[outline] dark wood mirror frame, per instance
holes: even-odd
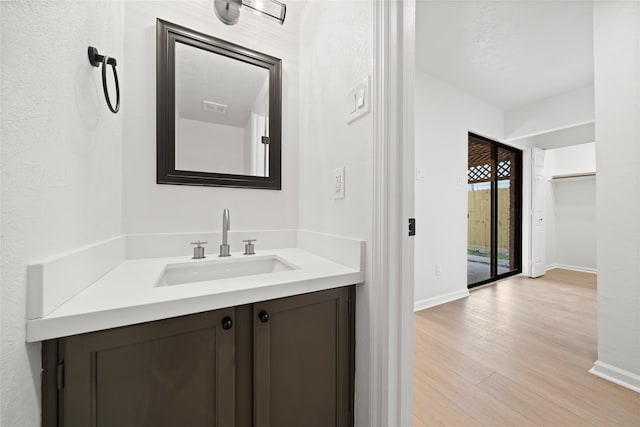
[[[157,184],[165,184],[236,187],[281,190],[281,75],[281,60],[205,34],[159,19],[157,19],[157,152]],[[175,158],[175,42],[182,43],[253,65],[267,69],[269,74],[269,177],[207,172],[176,170]]]

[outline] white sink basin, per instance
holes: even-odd
[[[211,281],[236,277],[258,275],[297,269],[294,266],[287,264],[274,256],[269,257],[253,258],[220,259],[209,261],[201,261],[196,263],[174,264],[168,264],[156,285],[156,287],[177,285],[198,282]]]

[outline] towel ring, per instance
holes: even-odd
[[[116,59],[111,57],[100,55],[95,47],[89,46],[88,51],[89,60],[92,66],[99,67],[102,65],[102,84],[105,97],[109,110],[115,114],[119,111],[120,103],[120,94],[119,83],[116,69],[117,61]],[[107,65],[111,65],[113,74],[114,76],[116,92],[116,104],[115,109],[112,105],[107,86],[106,77]]]

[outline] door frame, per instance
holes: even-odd
[[[413,239],[408,236],[408,219],[414,217],[414,129],[415,45],[415,0],[373,1],[374,63],[372,92],[373,122],[373,197],[371,259],[369,343],[370,355],[369,420],[359,420],[358,424],[377,426],[412,426],[414,247]]]
[[[498,274],[497,256],[498,228],[497,218],[498,212],[498,201],[497,192],[499,179],[497,174],[492,171],[491,188],[491,269],[491,277],[487,279],[471,284],[467,283],[467,288],[469,289],[522,273],[523,269],[523,224],[524,212],[523,199],[524,187],[523,183],[524,167],[524,153],[521,149],[500,142],[473,132],[469,130],[467,138],[473,138],[491,144],[492,156],[492,161],[497,160],[498,149],[502,149],[514,152],[516,155],[518,166],[516,169],[512,168],[512,174],[519,189],[516,193],[516,199],[515,204],[520,207],[516,211],[516,216],[510,220],[515,223],[515,239],[516,243],[513,248],[515,256],[518,261],[517,268],[506,273]]]

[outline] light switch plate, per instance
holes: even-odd
[[[351,123],[370,111],[370,77],[368,76],[362,80],[347,93],[347,123]]]
[[[345,168],[341,167],[334,170],[334,199],[345,199]]]
[[[420,168],[416,168],[416,181],[424,181],[425,179],[425,174],[424,169]]]

